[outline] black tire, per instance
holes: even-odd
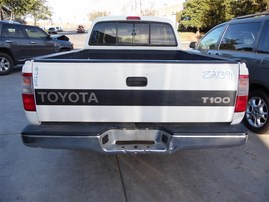
[[[6,75],[10,73],[13,69],[14,65],[14,63],[12,59],[8,54],[4,53],[0,53],[0,76],[2,75]]]
[[[65,52],[70,51],[70,49],[64,48],[62,48],[62,50],[61,48],[59,52]]]
[[[264,91],[260,90],[254,90],[249,93],[249,98],[248,105],[246,111],[245,117],[244,118],[244,122],[247,128],[252,131],[259,134],[262,134],[267,132],[269,128],[268,113],[269,103],[269,99],[267,95]]]

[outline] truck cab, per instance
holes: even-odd
[[[165,18],[142,16],[129,16],[113,17],[104,17],[98,18],[93,22],[88,34],[88,39],[84,47],[86,49],[139,49],[162,50],[164,49],[169,50],[174,50],[180,48],[180,43],[178,35],[176,29],[172,25],[171,21]]]

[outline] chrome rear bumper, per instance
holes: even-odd
[[[22,139],[25,145],[32,147],[36,147],[60,149],[68,149],[91,150],[104,153],[150,153],[154,152],[159,153],[171,153],[179,150],[192,149],[227,147],[243,145],[247,140],[247,130],[242,125],[230,126],[203,126],[181,127],[173,125],[167,125],[159,127],[128,127],[126,128],[119,125],[116,127],[104,127],[104,125],[96,125],[93,124],[89,125],[41,125],[43,126],[30,125],[25,128],[22,133]]]

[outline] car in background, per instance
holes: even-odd
[[[38,27],[11,23],[0,21],[0,76],[8,74],[12,71],[13,67],[17,65],[22,64],[27,60],[37,56],[45,55],[53,53],[65,51],[69,51],[73,49],[73,45],[65,35],[55,35],[49,36],[45,31]]]
[[[78,25],[77,32],[78,33],[84,33],[85,31],[84,26],[82,25]]]
[[[48,29],[48,33],[51,34],[57,34],[58,32],[57,28],[55,27],[51,27]]]
[[[269,110],[269,12],[264,12],[262,13],[238,17],[228,22],[220,24],[213,28],[197,43],[191,42],[190,46],[193,50],[205,53],[243,61],[245,62],[249,70],[250,82],[249,95],[249,99],[244,121],[245,125],[252,131],[258,133],[266,133],[269,129],[269,120],[268,116]]]
[[[62,27],[56,27],[57,32],[63,32],[63,31]]]

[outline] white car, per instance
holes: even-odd
[[[51,34],[57,34],[58,32],[57,28],[55,27],[51,27],[48,29],[48,33]]]
[[[56,27],[56,28],[58,32],[62,32],[63,31],[62,27]]]

